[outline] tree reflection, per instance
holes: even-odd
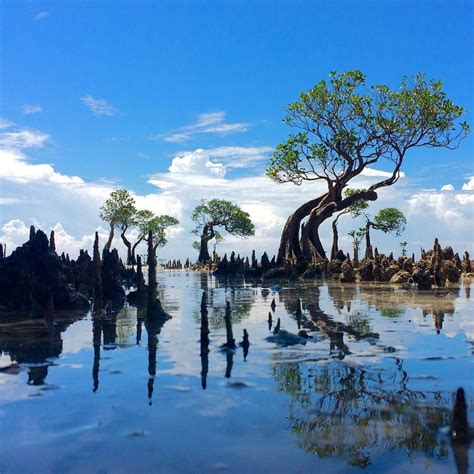
[[[438,435],[439,427],[450,424],[450,412],[447,408],[451,395],[447,393],[427,393],[410,389],[408,385],[408,376],[400,359],[395,359],[392,366],[381,371],[374,368],[363,369],[345,366],[335,361],[325,366],[310,366],[300,363],[283,363],[275,365],[274,374],[279,390],[287,392],[291,395],[290,413],[289,418],[292,432],[297,436],[299,445],[306,450],[323,458],[333,456],[344,458],[350,464],[361,468],[369,466],[374,455],[398,449],[406,450],[409,456],[418,451],[429,457],[447,458],[448,450],[447,440]]]
[[[410,457],[420,454],[428,458],[446,459],[449,453],[450,439],[440,433],[440,428],[450,425],[452,394],[447,392],[421,391],[410,385],[410,379],[403,360],[399,358],[387,357],[379,364],[366,364],[362,367],[345,365],[342,361],[349,353],[351,341],[366,338],[370,341],[379,338],[379,334],[373,332],[368,319],[360,312],[351,312],[351,298],[356,296],[355,292],[345,294],[341,288],[328,286],[328,293],[336,298],[333,302],[336,309],[342,311],[349,307],[344,323],[336,321],[320,308],[320,289],[298,292],[298,296],[303,299],[304,319],[302,327],[324,334],[330,341],[330,354],[342,360],[330,358],[308,361],[289,362],[285,352],[275,352],[273,372],[279,390],[287,393],[291,396],[289,423],[298,443],[303,449],[322,458],[337,457],[345,459],[349,465],[364,469],[372,463],[375,457],[390,451],[403,450]],[[397,298],[398,305],[415,303],[423,308],[423,314],[433,314],[437,328],[441,329],[444,315],[449,314],[454,306],[455,293],[439,301],[435,300],[416,302],[410,295]],[[453,451],[460,472],[465,472],[467,450],[464,445],[453,444]],[[388,290],[388,299],[380,304],[375,296],[377,290],[365,292],[361,295],[379,308],[387,308],[386,303],[394,297]],[[286,293],[285,308],[297,316],[299,302],[293,292],[291,300]]]
[[[84,318],[87,313],[75,311],[69,313],[48,311],[38,318],[8,321],[0,326],[0,354],[4,353],[9,355],[12,364],[22,364],[28,368],[28,377],[27,384],[36,386],[45,385],[49,367],[52,363],[50,359],[59,357],[63,348],[63,343],[61,335],[68,327],[76,321]]]

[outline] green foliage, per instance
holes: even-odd
[[[356,218],[360,216],[363,212],[365,210],[370,206],[367,201],[363,199],[359,199],[359,200],[345,210],[344,213],[350,213],[352,218]],[[364,191],[364,189],[356,188],[346,188],[343,193],[346,198],[356,194],[358,194]]]
[[[145,239],[150,231],[152,232],[153,244],[154,248],[161,247],[165,246],[167,242],[166,230],[171,226],[179,224],[179,220],[171,216],[167,215],[158,215],[160,216],[155,216],[147,221],[145,228],[144,226],[145,235]]]
[[[117,227],[123,230],[126,229],[134,224],[134,218],[136,213],[135,200],[128,190],[124,189],[119,189],[112,192],[104,204],[100,209],[100,214],[101,219],[110,224],[111,227]]]
[[[193,210],[192,219],[197,225],[194,233],[199,234],[206,225],[208,228],[221,227],[225,229],[229,234],[241,237],[245,237],[254,235],[255,231],[254,225],[250,219],[249,214],[236,205],[229,201],[218,199],[213,199],[208,201],[204,200]]]
[[[352,237],[353,243],[354,248],[358,250],[360,246],[360,244],[362,240],[365,236],[367,232],[367,228],[363,227],[357,230],[353,230],[349,232],[348,231],[348,235]]]
[[[141,237],[145,237],[147,232],[148,226],[149,221],[155,217],[154,212],[147,210],[140,210],[135,213],[134,219],[134,225],[137,227],[139,236]]]
[[[334,181],[359,174],[363,168],[383,158],[396,163],[401,161],[408,150],[417,147],[456,147],[459,142],[470,130],[468,124],[459,120],[465,110],[448,99],[440,81],[427,80],[423,74],[418,74],[412,78],[405,77],[400,87],[392,90],[386,85],[366,86],[366,75],[357,70],[340,73],[332,72],[328,82],[322,80],[307,92],[301,93],[299,101],[289,104],[285,123],[300,130],[289,137],[287,141],[277,146],[267,169],[267,175],[278,182],[291,182],[298,185],[305,181],[319,180]]]
[[[378,214],[374,218],[373,222],[371,224],[372,228],[383,231],[385,233],[393,233],[398,236],[404,231],[406,226],[407,220],[402,212],[395,208],[385,208],[380,210]]]

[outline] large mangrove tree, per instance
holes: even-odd
[[[459,121],[464,109],[453,103],[447,96],[440,81],[427,80],[423,74],[404,78],[399,88],[393,89],[385,85],[367,86],[365,75],[358,70],[339,73],[331,73],[328,81],[322,80],[307,92],[301,93],[299,101],[289,104],[284,122],[298,130],[277,147],[267,168],[267,175],[279,183],[291,183],[299,185],[306,181],[318,181],[325,184],[325,191],[319,196],[310,197],[288,218],[282,233],[278,255],[278,263],[287,265],[302,264],[306,265],[326,257],[326,252],[320,239],[319,229],[322,223],[336,214],[350,207],[359,200],[373,201],[377,199],[377,190],[395,184],[399,178],[404,160],[410,150],[423,147],[454,149],[469,131],[468,123]],[[349,183],[367,168],[382,162],[389,170],[389,175],[356,193],[344,197],[343,191]]]

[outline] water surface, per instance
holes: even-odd
[[[388,286],[325,283],[289,284],[271,287],[252,282],[218,280],[206,274],[171,271],[158,273],[161,300],[172,318],[164,323],[146,320],[131,306],[114,315],[95,319],[89,314],[74,313],[49,315],[38,319],[19,322],[14,319],[0,323],[0,473],[33,472],[73,473],[78,472],[278,472],[420,472],[462,472],[469,456],[474,467],[473,447],[453,448],[448,434],[455,389],[463,386],[468,398],[468,417],[473,424],[474,362],[474,321],[469,284],[438,291],[409,292]],[[219,348],[226,341],[224,315],[226,301],[231,301],[234,337],[241,342],[244,327],[249,332],[251,345],[246,355],[240,346],[233,352]],[[203,290],[208,293],[210,341],[208,354],[200,345],[200,303]],[[302,344],[290,335],[298,333],[298,326],[310,328],[312,337]],[[282,337],[271,337],[278,318],[284,331]],[[298,298],[302,303],[302,314],[298,316]],[[275,312],[270,309],[272,299],[276,302]]]

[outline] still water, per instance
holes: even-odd
[[[269,287],[253,282],[221,281],[206,274],[171,271],[159,273],[160,298],[171,318],[161,325],[144,320],[133,307],[94,321],[90,314],[58,314],[21,322],[12,320],[0,322],[0,473],[50,472],[55,473],[187,472],[285,473],[400,472],[474,472],[474,445],[453,449],[449,435],[454,392],[461,386],[466,390],[469,421],[474,423],[474,317],[471,295],[474,285],[467,284],[437,292],[408,292],[391,286],[345,285],[330,283],[286,284]],[[226,340],[224,317],[226,301],[231,302],[234,338],[241,342],[244,327],[248,331],[251,345],[246,355],[240,346],[233,353],[219,348]],[[208,294],[210,352],[200,350],[200,301],[204,289]],[[312,337],[306,340],[296,337],[299,326],[308,328]],[[282,331],[275,337],[272,332],[279,317]],[[302,315],[298,311],[298,298],[302,304]]]

